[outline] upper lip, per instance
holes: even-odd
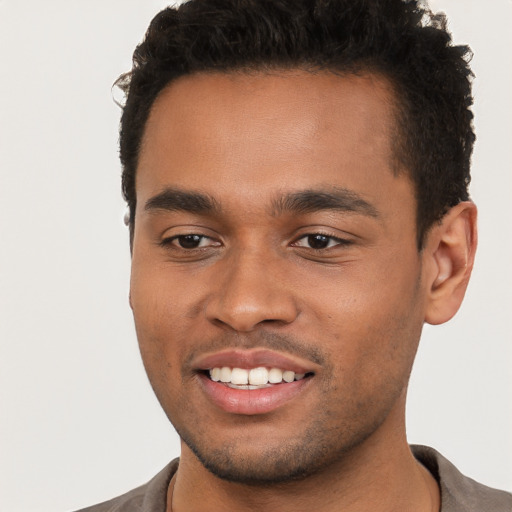
[[[258,367],[279,368],[285,370],[290,370],[300,374],[305,373],[314,372],[316,365],[311,362],[302,360],[299,358],[270,350],[255,349],[251,350],[235,350],[231,349],[210,354],[203,355],[198,357],[192,362],[192,366],[198,370],[206,370],[217,367],[225,367],[250,369]]]

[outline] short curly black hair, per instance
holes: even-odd
[[[444,14],[433,14],[420,0],[192,0],[178,6],[164,9],[151,22],[144,40],[134,51],[132,70],[120,77],[116,83],[126,94],[120,126],[120,157],[123,168],[122,189],[130,211],[130,227],[133,235],[136,201],[135,178],[145,125],[156,97],[171,82],[181,76],[201,72],[259,71],[298,68],[314,72],[323,70],[338,73],[375,72],[387,78],[395,91],[397,138],[394,149],[395,157],[414,182],[417,204],[417,242],[420,250],[427,230],[455,204],[469,199],[470,162],[474,139],[471,84],[473,75],[469,67],[471,52],[467,46],[454,46],[447,28]]]

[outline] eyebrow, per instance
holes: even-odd
[[[284,194],[274,199],[271,205],[271,214],[277,216],[286,213],[304,214],[330,210],[356,213],[375,218],[380,216],[378,209],[355,192],[344,188],[333,187],[328,189],[311,189]],[[145,211],[180,211],[203,215],[214,214],[219,214],[221,210],[220,206],[214,198],[206,194],[196,191],[189,191],[173,188],[168,188],[149,199],[145,205]]]
[[[206,215],[204,214],[218,213],[220,210],[219,206],[214,198],[206,194],[194,191],[188,191],[172,188],[166,188],[162,192],[151,198],[146,202],[144,210],[149,211],[161,210],[168,211],[180,211]]]
[[[299,214],[313,213],[320,211],[329,210],[349,212],[360,214],[371,217],[378,218],[380,214],[377,208],[353,191],[343,188],[316,189],[311,189],[287,194],[274,200],[272,206],[273,215],[278,215],[287,212]]]

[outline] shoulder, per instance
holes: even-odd
[[[485,486],[464,475],[450,462],[435,450],[425,446],[414,445],[410,447],[417,460],[423,464],[433,475],[437,479],[441,490],[442,512],[512,512],[512,494]]]
[[[76,511],[77,512],[165,512],[166,508],[167,490],[170,481],[178,466],[178,459],[175,459],[147,483],[111,500]]]

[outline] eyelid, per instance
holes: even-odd
[[[326,229],[310,227],[307,231],[296,235],[290,245],[296,247],[307,249],[313,251],[326,251],[341,246],[347,246],[354,243],[350,235],[346,237],[335,234],[331,231]],[[187,252],[191,252],[195,250],[203,250],[212,247],[219,247],[224,244],[217,237],[208,235],[204,231],[191,229],[180,232],[163,237],[156,245],[166,248],[172,247],[173,249],[180,250]],[[321,236],[329,239],[328,247],[322,248],[307,247],[304,245],[298,245],[301,241],[306,239],[311,236]],[[211,241],[205,245],[201,245],[197,247],[189,248],[180,247],[176,242],[180,238],[190,236],[199,237],[201,240],[200,244],[205,241]],[[329,245],[334,241],[334,245]]]
[[[297,247],[301,247],[312,250],[321,251],[325,251],[340,246],[347,246],[353,244],[353,240],[335,235],[329,232],[320,229],[318,230],[314,230],[300,235],[295,238],[291,245]],[[333,246],[328,247],[321,249],[317,249],[310,247],[299,246],[298,243],[300,241],[306,239],[311,236],[322,236],[330,239],[337,243]]]
[[[216,247],[221,246],[221,242],[220,242],[209,236],[201,233],[188,232],[177,234],[163,238],[158,244],[162,247],[167,248],[171,247],[180,250],[188,252],[204,249],[208,247]],[[187,249],[178,245],[174,245],[173,242],[182,237],[186,237],[189,236],[195,236],[199,237],[203,240],[210,240],[213,242],[206,246],[201,246],[189,249]]]

